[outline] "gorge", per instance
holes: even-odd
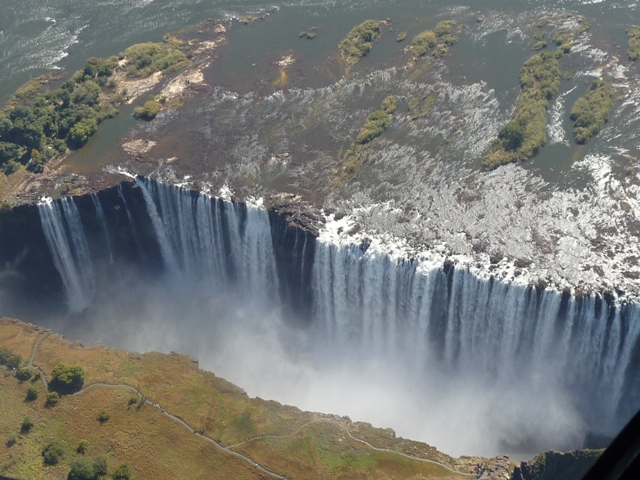
[[[77,338],[139,351],[176,349],[198,357],[202,365],[247,388],[249,393],[315,410],[331,411],[395,428],[399,434],[427,441],[452,454],[532,453],[551,448],[564,450],[581,447],[587,434],[613,435],[638,405],[639,307],[608,294],[575,294],[496,280],[450,264],[434,255],[407,256],[379,239],[363,240],[348,234],[348,217],[336,220],[334,214],[296,225],[287,211],[272,204],[268,210],[258,201],[244,204],[135,176],[134,180],[95,194],[57,200],[43,199],[37,207],[20,207],[2,216],[2,259],[6,262],[22,249],[24,255],[3,278],[12,278],[13,292],[3,299],[3,311],[22,318],[38,318],[38,322]],[[53,314],[45,305],[64,303],[66,307]],[[32,224],[20,231],[10,228],[11,222]]]

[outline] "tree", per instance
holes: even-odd
[[[70,471],[67,476],[67,480],[95,480],[97,477],[93,464],[85,458],[80,458],[72,463]]]
[[[52,379],[50,383],[51,387],[63,392],[77,390],[81,389],[84,382],[85,372],[81,366],[71,366],[60,363],[52,370]]]
[[[133,478],[133,474],[127,464],[121,464],[112,475],[112,479],[115,480],[130,480]]]
[[[16,372],[15,376],[18,380],[22,381],[26,381],[31,379],[33,376],[33,370],[29,369],[30,368],[22,367],[24,368],[19,368]]]
[[[67,139],[68,147],[77,148],[82,147],[97,130],[97,123],[95,119],[89,118],[90,119],[85,119],[77,123],[70,129]]]
[[[60,397],[58,393],[56,392],[50,392],[47,396],[46,402],[46,406],[48,407],[52,407],[56,405],[59,401]]]
[[[37,389],[33,386],[29,386],[28,391],[27,389],[26,400],[28,401],[32,401],[37,399],[38,397],[38,393]]]
[[[57,465],[62,457],[64,456],[64,451],[62,447],[58,443],[54,442],[49,442],[44,448],[42,452],[44,459],[45,464],[50,465]]]

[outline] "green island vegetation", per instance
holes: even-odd
[[[634,26],[627,29],[628,41],[628,48],[627,52],[630,60],[634,61],[640,58],[640,26]]]
[[[93,57],[87,60],[83,69],[76,72],[58,88],[47,90],[46,86],[51,82],[44,76],[27,83],[17,90],[14,96],[0,111],[0,169],[6,176],[14,173],[24,166],[33,173],[42,173],[47,162],[64,154],[69,150],[82,147],[97,130],[98,126],[104,119],[114,117],[118,112],[118,108],[125,100],[125,96],[118,89],[118,78],[115,74],[119,67],[118,56],[105,59]],[[159,71],[167,73],[188,65],[193,54],[184,43],[167,34],[163,43],[146,43],[131,46],[120,55],[126,62],[126,79],[141,79]]]
[[[133,115],[134,117],[149,121],[154,119],[161,109],[161,105],[154,99],[150,99],[141,107],[135,107]]]
[[[381,33],[381,28],[382,22],[375,20],[368,20],[353,28],[344,39],[340,42],[339,47],[347,64],[352,66],[357,64],[360,60],[372,50],[374,40],[380,37]]]
[[[520,74],[521,93],[517,103],[513,117],[500,131],[497,138],[492,142],[489,152],[483,160],[483,168],[492,169],[504,164],[523,161],[528,159],[535,155],[546,142],[547,113],[549,102],[559,89],[561,74],[556,53],[550,52],[541,52],[530,57],[525,63]]]
[[[447,54],[450,47],[456,44],[458,40],[458,36],[454,30],[456,25],[455,20],[446,20],[438,23],[433,30],[427,30],[420,33],[415,36],[409,49],[412,55],[412,60],[415,61],[424,56],[434,47],[433,56],[439,58]]]
[[[59,374],[64,370],[70,380],[82,369],[85,379],[82,390],[73,395],[61,395],[54,409],[46,405],[45,382],[35,382],[41,395],[34,401],[25,403],[24,398],[30,383],[19,381],[10,369],[0,366],[0,402],[3,418],[0,426],[0,476],[12,478],[51,478],[84,479],[108,478],[120,480],[150,478],[160,480],[196,478],[231,478],[239,480],[255,480],[266,477],[254,465],[260,465],[286,478],[305,480],[340,478],[387,478],[466,479],[477,462],[489,463],[493,460],[468,457],[454,459],[426,444],[396,437],[392,430],[376,428],[367,423],[353,422],[347,418],[302,411],[294,407],[247,396],[242,389],[200,368],[192,358],[177,354],[131,353],[100,346],[83,347],[33,326],[9,319],[0,319],[0,349],[16,357],[29,358],[37,340],[33,363],[51,380],[54,369]],[[249,462],[223,452],[201,435],[250,458]],[[104,413],[110,419],[101,424],[96,419]],[[169,417],[163,411],[184,421],[189,428]],[[396,101],[388,100],[385,108],[393,109]],[[411,456],[440,463],[420,462]],[[467,474],[459,475],[444,467]],[[132,407],[131,396],[138,398]]]
[[[438,95],[437,93],[430,93],[421,97],[415,97],[410,99],[408,103],[408,108],[411,115],[412,120],[414,120],[425,117],[429,114],[435,103]]]
[[[541,50],[547,47],[548,45],[549,44],[545,41],[543,40],[535,43],[533,49],[537,51]]]
[[[357,135],[355,143],[346,151],[343,157],[344,163],[341,176],[339,182],[344,181],[357,173],[360,163],[360,159],[364,149],[368,147],[371,142],[389,128],[391,120],[391,116],[396,110],[398,106],[398,98],[392,95],[386,97],[383,101],[380,108],[369,115]]]
[[[584,144],[601,130],[608,119],[613,103],[615,91],[611,83],[603,80],[594,80],[591,85],[587,93],[576,101],[571,111],[570,118],[575,121],[573,133],[575,141],[579,144]]]
[[[397,36],[396,40],[397,42],[401,42],[405,40],[407,37],[407,32],[400,32]]]
[[[134,45],[126,49],[120,56],[127,60],[127,64],[126,75],[128,79],[137,79],[147,77],[157,72],[169,73],[187,66],[190,64],[190,60],[193,56],[193,52],[186,48],[186,44],[175,37],[171,35],[165,35],[163,43],[145,43]]]
[[[538,40],[537,41],[541,40],[546,36],[546,32],[544,31],[537,31],[533,36],[534,40]]]
[[[299,38],[306,38],[310,40],[316,37],[316,33],[312,31],[301,31],[299,35]]]

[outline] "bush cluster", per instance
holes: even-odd
[[[152,99],[145,102],[144,106],[135,108],[133,113],[134,117],[149,121],[154,119],[156,115],[160,112],[161,108],[160,104]]]
[[[371,51],[373,47],[373,40],[377,39],[381,34],[381,22],[374,20],[367,20],[352,29],[347,36],[340,42],[339,47],[345,57],[348,64],[353,65],[357,64],[361,58]]]
[[[433,30],[427,30],[420,33],[414,37],[410,49],[413,58],[417,59],[427,54],[432,48],[436,47],[433,54],[436,58],[440,58],[448,53],[449,47],[455,45],[459,37],[455,34],[454,29],[456,24],[454,20],[447,20],[438,23]]]
[[[550,99],[557,93],[560,83],[561,72],[559,68],[557,56],[550,52],[542,52],[532,56],[525,62],[520,75],[521,93],[515,110],[513,119],[500,131],[497,139],[493,141],[488,154],[483,160],[483,166],[487,169],[492,169],[504,164],[526,160],[534,156],[546,142],[547,111]]]
[[[595,80],[592,83],[588,92],[576,101],[571,111],[571,119],[575,121],[573,130],[575,141],[580,144],[585,143],[599,132],[607,121],[612,107],[614,96],[614,88],[609,82],[601,80]]]

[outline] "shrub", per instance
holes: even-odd
[[[34,424],[33,420],[28,416],[25,416],[21,425],[21,432],[23,433],[27,433],[33,428]]]
[[[396,108],[397,110],[398,101],[396,96],[390,95],[392,96],[387,96],[383,101],[381,105],[381,108],[386,112],[390,114],[395,112]]]
[[[76,452],[80,454],[84,454],[89,446],[89,442],[86,440],[81,440],[76,449]]]
[[[407,37],[407,32],[403,32],[399,33],[396,39],[397,42],[401,42],[405,40]]]
[[[50,383],[51,387],[61,392],[67,392],[81,389],[84,382],[85,372],[81,366],[71,366],[60,363],[52,370],[52,379]]]
[[[128,404],[129,406],[134,405],[137,403],[138,399],[137,397],[133,396],[131,396],[128,402]]]
[[[43,448],[42,455],[44,459],[44,463],[48,465],[57,465],[63,456],[64,452],[63,448],[56,442],[50,442]]]
[[[112,479],[115,480],[130,480],[133,478],[133,474],[127,464],[121,464],[115,471],[112,475]]]
[[[30,386],[27,390],[26,397],[25,396],[26,401],[33,401],[37,399],[38,397],[38,391],[34,386]]]
[[[80,458],[74,461],[71,465],[71,469],[67,476],[67,480],[94,480],[98,478],[98,476],[95,471],[94,466],[90,461],[85,458]]]
[[[110,414],[104,411],[102,411],[97,418],[97,419],[100,423],[104,423],[110,419]]]
[[[134,110],[134,114],[133,114],[136,118],[140,118],[149,121],[154,119],[159,112],[161,108],[160,104],[154,100],[148,100],[143,107],[138,107]]]
[[[339,47],[345,57],[348,64],[353,65],[357,64],[373,47],[373,40],[377,39],[381,34],[381,22],[374,20],[368,20],[353,28],[345,38],[340,42]]]
[[[32,378],[34,374],[33,370],[29,368],[23,367],[24,368],[19,368],[16,372],[15,376],[18,380],[22,381],[26,381],[31,379]]]
[[[47,396],[45,405],[48,407],[52,407],[56,405],[59,401],[60,397],[58,393],[56,392],[49,392]]]
[[[17,435],[14,433],[10,433],[7,437],[6,445],[7,447],[11,447],[16,444],[17,440]]]

